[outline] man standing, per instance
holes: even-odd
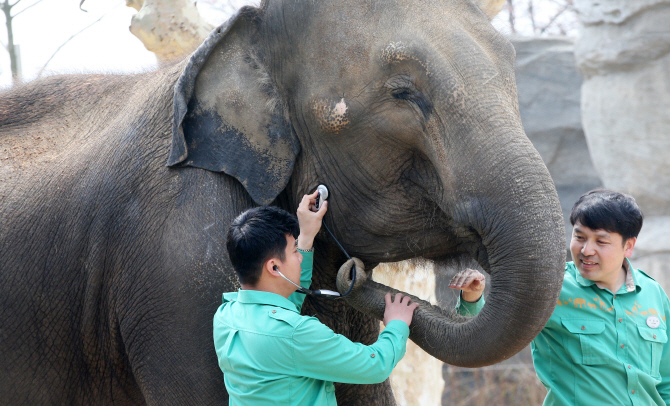
[[[239,278],[242,288],[237,292],[224,294],[222,303],[214,317],[214,344],[231,405],[255,406],[260,405],[336,405],[333,382],[364,384],[378,383],[387,379],[395,366],[404,355],[413,313],[418,305],[400,294],[395,295],[395,302],[387,293],[384,317],[385,330],[379,335],[377,342],[369,346],[352,342],[345,337],[334,332],[315,318],[299,315],[306,295],[296,291],[296,284],[308,289],[311,284],[313,253],[312,245],[327,209],[326,201],[318,212],[314,208],[317,192],[304,196],[297,210],[297,217],[275,207],[260,207],[243,212],[232,224],[227,237],[227,247],[232,264]],[[351,259],[343,267],[352,267]]]
[[[632,405],[637,406],[670,405],[670,346],[667,341],[667,318],[670,314],[670,300],[657,282],[643,272],[632,267],[629,258],[632,254],[643,220],[642,213],[632,197],[607,190],[594,190],[580,197],[573,207],[570,218],[573,228],[570,246],[573,261],[566,264],[563,286],[556,308],[545,327],[531,344],[533,358],[537,375],[549,392],[543,405]],[[456,280],[451,287],[469,289],[469,282]],[[476,271],[469,270],[462,273],[472,276]]]

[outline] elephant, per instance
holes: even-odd
[[[243,8],[213,32],[189,58],[154,71],[135,74],[55,75],[4,91],[0,97],[0,392],[5,405],[214,405],[228,402],[213,346],[211,320],[223,293],[240,287],[224,248],[228,225],[242,210],[270,204],[295,212],[300,197],[324,183],[330,191],[329,208],[324,221],[350,255],[362,259],[366,269],[350,296],[339,300],[307,299],[302,310],[353,341],[369,344],[376,340],[386,287],[367,278],[376,264],[418,258],[440,262],[470,257],[491,275],[491,293],[480,315],[466,319],[419,299],[409,337],[435,358],[454,365],[474,367],[500,362],[526,346],[544,325],[558,300],[565,258],[564,222],[554,184],[540,157],[524,133],[519,114],[513,66],[515,51],[474,0],[393,1],[369,0],[274,0]],[[322,232],[316,238],[312,289],[337,289],[337,269],[347,259],[330,237]],[[336,385],[336,396],[340,405],[395,405],[388,381],[372,385]]]
[[[575,298],[573,302],[574,307],[577,307],[582,308],[585,303],[586,305],[586,300],[582,298]]]

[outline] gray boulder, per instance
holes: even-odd
[[[592,163],[582,127],[580,100],[582,80],[575,63],[573,39],[565,38],[512,37],[512,42],[517,52],[516,73],[520,113],[526,134],[539,152],[548,168],[556,185],[563,210],[568,240],[572,228],[569,222],[569,214],[573,204],[580,195],[602,184],[600,179]]]
[[[670,259],[670,239],[667,235],[670,224],[670,113],[670,0],[612,0],[605,2],[598,0],[580,0],[575,3],[583,24],[575,52],[578,66],[584,78],[582,89],[582,113],[585,132],[593,161],[605,187],[633,194],[645,215],[645,222],[635,249],[633,265],[646,271],[662,283],[667,291],[670,286],[663,271]]]

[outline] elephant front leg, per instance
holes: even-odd
[[[380,331],[380,322],[372,317],[362,313],[346,304],[343,300],[333,300],[314,298],[308,296],[303,307],[303,314],[317,317],[320,321],[329,327],[336,333],[344,335],[352,341],[370,345],[377,341]],[[337,402],[339,406],[396,406],[391,387],[388,379],[379,384],[347,384],[335,383]],[[322,247],[317,244],[315,258],[312,289],[326,289],[335,290],[335,278],[338,268],[346,259],[330,247]]]
[[[167,264],[158,271],[128,285],[132,287],[117,307],[120,321],[119,329],[122,341],[119,345],[127,351],[127,356],[137,385],[141,391],[146,406],[227,405],[229,400],[212,341],[212,318],[220,301],[221,284],[213,279],[207,280],[213,287],[210,292],[198,291],[192,288],[199,281],[188,265],[178,264],[171,269]],[[202,269],[202,275],[220,275],[215,268]]]

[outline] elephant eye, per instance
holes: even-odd
[[[394,99],[406,101],[410,102],[416,105],[423,114],[425,119],[428,119],[429,115],[431,114],[433,109],[432,105],[425,97],[421,92],[414,88],[404,87],[400,87],[392,90],[391,94]]]
[[[396,99],[403,100],[407,100],[411,101],[414,97],[414,93],[413,93],[412,89],[406,88],[401,88],[399,89],[395,89],[391,92],[392,96]]]

